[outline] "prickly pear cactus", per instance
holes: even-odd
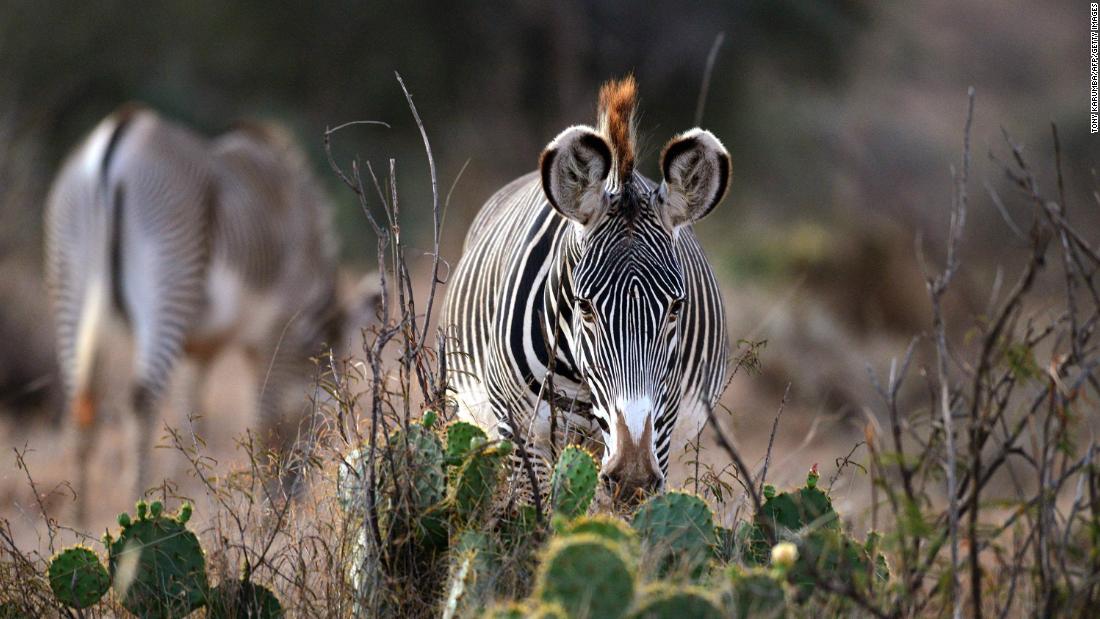
[[[487,437],[484,431],[476,425],[461,421],[455,421],[448,426],[446,432],[446,461],[448,465],[457,466],[461,464],[471,449],[471,444],[475,438],[485,441]]]
[[[198,540],[185,526],[191,512],[190,505],[185,503],[175,516],[163,515],[163,505],[158,501],[148,505],[143,501],[137,503],[137,517],[133,520],[125,513],[119,516],[120,531],[117,540],[105,535],[112,586],[125,608],[139,617],[152,618],[180,617],[203,605],[207,595],[207,583],[204,555]]]
[[[442,446],[438,437],[431,429],[418,423],[410,423],[407,431],[399,429],[390,435],[387,448],[392,456],[392,467],[388,458],[377,464],[378,486],[380,496],[378,502],[380,515],[387,520],[390,515],[390,509],[399,503],[415,513],[420,513],[443,498],[447,483],[443,471],[444,456]],[[342,508],[349,513],[360,513],[365,509],[368,476],[366,447],[350,451],[340,464],[337,479],[337,496]],[[397,489],[412,489],[412,497],[397,496]],[[399,479],[395,485],[393,478],[394,472]]]
[[[697,619],[723,619],[723,614],[718,606],[705,591],[697,587],[683,587],[673,586],[666,583],[656,583],[645,589],[638,604],[629,615],[631,619],[680,619],[686,617]]]
[[[429,429],[417,423],[411,423],[407,431],[399,430],[390,435],[389,444],[396,459],[394,467],[398,476],[409,475],[408,479],[399,484],[397,488],[411,488],[413,492],[411,508],[417,513],[421,513],[442,499],[446,490],[446,480],[443,470],[443,448],[437,435]],[[383,477],[392,474],[384,462],[380,467]],[[386,485],[389,490],[393,483]]]
[[[626,556],[617,545],[593,534],[581,534],[555,539],[549,546],[537,577],[535,597],[543,602],[559,604],[570,617],[597,617],[615,619],[624,616],[633,599],[635,578]]]
[[[586,513],[595,495],[598,469],[595,461],[591,455],[579,446],[568,446],[562,452],[554,468],[551,480],[551,504],[554,512],[569,518],[574,518]]]
[[[635,554],[638,550],[638,539],[636,533],[619,518],[605,515],[595,515],[593,516],[585,516],[566,522],[559,532],[563,535],[570,535],[593,534],[620,546],[631,554]]]
[[[459,535],[455,545],[446,589],[447,595],[443,615],[444,619],[452,619],[458,617],[474,617],[491,599],[493,592],[492,584],[497,563],[490,538],[483,533],[472,531],[465,531]]]
[[[632,526],[642,540],[643,551],[652,559],[659,575],[688,575],[694,577],[699,575],[712,553],[715,540],[715,527],[711,510],[700,497],[681,492],[669,492],[651,498],[640,506],[633,518]]]
[[[211,590],[207,607],[207,616],[211,619],[278,619],[286,616],[276,596],[266,587],[247,580],[224,582]]]
[[[487,445],[483,441],[473,440],[470,451],[455,477],[450,496],[459,523],[468,523],[484,512],[490,504],[513,446],[509,440]]]
[[[566,613],[559,605],[533,602],[529,600],[525,602],[514,602],[489,608],[482,616],[482,619],[567,619]]]
[[[779,541],[792,538],[800,531],[809,527],[816,529],[839,529],[840,522],[828,496],[817,487],[818,475],[816,464],[808,474],[806,486],[795,491],[774,494],[766,500],[756,515],[746,548],[746,557],[751,564],[767,565],[771,546],[770,538]]]
[[[862,592],[866,592],[888,579],[884,561],[880,564],[881,554],[873,558],[868,551],[841,531],[832,529],[819,529],[806,533],[798,542],[798,559],[787,574],[788,581],[796,587],[797,599],[803,602],[814,594],[818,580],[835,580]]]
[[[95,553],[91,549],[81,546],[74,546],[62,550],[51,559],[48,569],[50,587],[58,601],[66,606],[78,609],[86,608],[98,602],[107,591],[110,585],[110,579],[106,570]]]
[[[782,580],[774,573],[763,568],[752,568],[745,571],[735,565],[729,569],[729,587],[722,593],[722,603],[726,616],[736,619],[746,619],[758,617],[781,617],[786,606],[786,598]]]

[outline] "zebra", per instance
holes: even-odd
[[[458,415],[522,446],[541,483],[561,437],[602,449],[600,481],[608,495],[626,502],[665,487],[671,452],[696,436],[721,391],[728,353],[723,303],[716,279],[691,226],[713,210],[727,193],[731,170],[730,155],[711,132],[696,127],[669,140],[660,156],[662,182],[658,185],[635,170],[635,80],[632,76],[603,84],[598,101],[598,127],[575,125],[559,133],[540,155],[539,170],[518,178],[492,196],[474,219],[447,291],[443,318],[453,343],[451,383]]]
[[[45,212],[46,277],[54,316],[67,407],[77,429],[76,466],[77,519],[84,520],[88,482],[88,461],[104,396],[104,342],[109,324],[124,323],[133,340],[133,367],[128,401],[137,419],[135,493],[144,494],[149,464],[149,447],[158,405],[181,358],[195,366],[187,386],[187,413],[197,410],[197,398],[213,358],[230,345],[243,346],[258,375],[258,413],[262,438],[270,447],[285,448],[296,426],[295,415],[284,415],[286,397],[304,394],[311,356],[368,317],[374,294],[364,287],[358,297],[341,301],[345,291],[338,283],[336,244],[330,224],[330,206],[289,133],[275,124],[246,123],[210,141],[140,105],[127,105],[104,119],[64,162],[49,192]]]

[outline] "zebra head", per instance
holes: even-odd
[[[702,308],[691,308],[684,270],[699,266],[682,263],[678,249],[681,231],[710,212],[725,195],[730,175],[730,157],[720,142],[710,132],[695,128],[670,140],[661,157],[662,183],[655,185],[633,171],[633,78],[605,86],[600,98],[601,120],[599,129],[578,125],[565,130],[550,143],[540,159],[543,190],[554,209],[572,223],[563,246],[564,305],[558,308],[571,326],[571,347],[579,372],[592,397],[593,414],[602,431],[605,446],[600,479],[613,496],[632,498],[639,492],[661,489],[667,472],[671,435],[681,401],[682,363],[685,354],[680,325],[689,314],[698,322]]]

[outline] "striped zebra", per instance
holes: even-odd
[[[285,131],[273,125],[248,124],[208,141],[144,108],[129,105],[106,118],[66,160],[52,186],[46,208],[47,280],[55,317],[60,361],[69,410],[77,428],[77,515],[83,520],[87,485],[87,463],[105,393],[103,360],[109,323],[124,323],[133,340],[133,371],[129,398],[139,426],[135,444],[137,493],[144,493],[156,410],[182,357],[193,362],[186,411],[197,411],[197,397],[214,356],[230,345],[243,346],[259,376],[258,411],[263,440],[274,447],[286,447],[300,417],[286,414],[286,398],[302,395],[311,376],[309,356],[320,352],[321,342],[333,343],[347,323],[360,323],[370,302],[365,296],[341,306],[337,282],[336,245],[330,229],[330,209],[304,158]]]
[[[731,171],[729,154],[714,134],[697,128],[678,135],[664,147],[659,165],[664,178],[659,186],[635,170],[634,115],[636,87],[633,77],[604,84],[599,96],[598,127],[572,126],[558,135],[541,154],[539,171],[519,178],[492,196],[473,221],[446,297],[443,317],[456,343],[451,379],[459,414],[525,446],[541,480],[561,440],[580,442],[602,452],[601,481],[610,496],[631,501],[640,493],[662,489],[668,472],[670,453],[694,437],[720,392],[728,351],[723,305],[716,279],[691,226],[713,210],[726,193]]]

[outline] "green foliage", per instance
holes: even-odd
[[[467,523],[481,516],[489,506],[504,469],[504,465],[512,449],[512,444],[506,440],[498,443],[478,445],[472,449],[459,469],[449,496],[459,523]]]
[[[471,450],[471,445],[475,438],[486,441],[487,437],[484,431],[477,426],[467,422],[455,421],[448,426],[446,432],[446,464],[453,466],[459,466]]]
[[[631,554],[636,554],[638,542],[636,533],[620,518],[603,515],[581,517],[569,522],[562,528],[561,534],[568,535],[593,534],[618,545]]]
[[[577,446],[568,446],[562,452],[554,468],[551,481],[551,504],[554,512],[569,518],[574,518],[586,513],[595,495],[598,470],[595,460],[587,451]]]
[[[808,599],[816,590],[818,581],[849,583],[856,591],[870,591],[873,586],[888,579],[884,559],[879,555],[873,559],[865,547],[858,544],[838,529],[817,529],[805,535],[798,543],[799,557],[787,576],[789,582],[796,586],[797,596],[800,601]]]
[[[248,580],[240,581],[224,582],[210,591],[207,613],[207,617],[214,619],[277,619],[286,616],[276,596],[269,589]]]
[[[482,619],[566,619],[567,615],[561,607],[555,604],[539,603],[530,600],[523,602],[512,602],[491,607],[482,615]]]
[[[630,614],[631,619],[678,619],[688,617],[695,619],[723,619],[723,613],[711,598],[702,589],[695,587],[672,586],[666,583],[657,583],[646,588],[643,593],[640,601]]]
[[[204,604],[207,596],[207,581],[203,551],[195,535],[184,526],[189,510],[181,509],[177,516],[164,516],[159,501],[151,511],[143,501],[138,501],[136,520],[120,517],[121,529],[117,539],[105,536],[112,585],[125,608],[136,615],[144,618],[177,617],[185,615]]]
[[[381,477],[386,480],[383,484],[384,500],[388,500],[390,509],[402,506],[403,492],[407,489],[411,491],[409,510],[420,513],[442,500],[446,491],[446,480],[443,469],[443,448],[438,436],[428,428],[416,423],[411,423],[407,430],[397,430],[389,437],[390,451],[396,461],[391,468],[385,461],[380,465]]]
[[[746,559],[750,564],[766,565],[770,557],[771,542],[792,538],[800,531],[808,527],[819,528],[839,528],[839,518],[832,506],[831,501],[825,493],[816,487],[818,476],[815,468],[808,474],[806,487],[791,492],[775,493],[763,503],[759,512],[755,514],[746,549]]]
[[[744,571],[734,565],[729,571],[729,587],[723,594],[723,607],[727,616],[737,619],[746,619],[750,617],[773,617],[782,616],[786,606],[786,598],[782,579],[774,573],[761,568],[751,568]]]
[[[542,601],[560,604],[569,615],[615,619],[624,615],[632,601],[634,590],[634,573],[627,558],[618,546],[592,533],[559,538],[552,541],[547,551],[538,575],[535,596]]]
[[[715,526],[711,510],[700,497],[681,492],[668,492],[651,498],[639,507],[633,518],[632,525],[641,538],[645,554],[653,561],[660,575],[685,574],[697,577],[711,555],[715,539]]]
[[[872,535],[865,546],[861,546],[841,531],[839,517],[835,511],[828,496],[817,487],[818,476],[816,466],[808,473],[806,486],[797,490],[775,494],[764,503],[749,527],[744,552],[745,559],[750,565],[765,566],[770,560],[772,541],[790,540],[798,546],[798,557],[792,568],[785,573],[787,581],[796,586],[797,600],[805,601],[814,593],[816,581],[825,580],[850,584],[860,591],[868,591],[889,579],[889,573],[884,558],[877,552],[877,538]]]
[[[57,600],[66,606],[79,609],[87,608],[101,599],[110,586],[110,579],[106,570],[92,550],[82,546],[74,546],[62,550],[51,559],[48,569],[50,587]]]

